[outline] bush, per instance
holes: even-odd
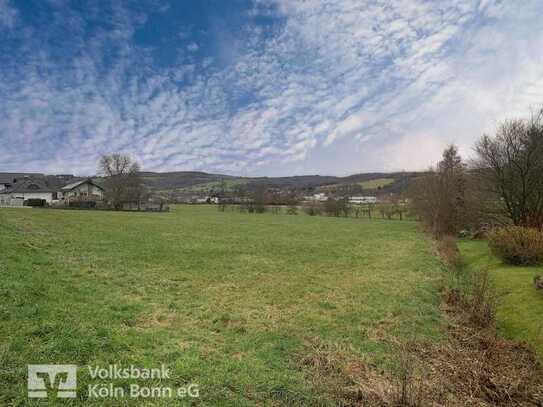
[[[295,204],[290,204],[287,207],[287,211],[285,212],[289,215],[298,215],[298,206]]]
[[[30,199],[24,200],[23,204],[24,206],[37,207],[42,207],[46,206],[47,203],[45,199],[31,198]]]
[[[462,261],[460,253],[457,244],[457,239],[453,236],[443,236],[438,242],[438,250],[440,255],[443,260],[448,266],[455,267],[459,267],[462,265]]]
[[[89,209],[97,208],[96,207],[96,202],[94,201],[70,201],[68,205],[69,208]]]
[[[490,246],[495,254],[501,258],[506,264],[521,265],[530,265],[543,264],[543,232],[533,229],[516,226],[512,226],[493,231],[489,236]]]
[[[302,208],[305,213],[310,216],[312,216],[321,215],[322,211],[322,210],[321,206],[319,202],[309,202],[304,204]]]

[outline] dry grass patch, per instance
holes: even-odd
[[[301,359],[300,365],[309,371],[314,385],[331,393],[338,405],[347,406],[543,406],[543,371],[532,351],[518,343],[498,338],[492,322],[481,328],[480,321],[474,321],[470,307],[464,303],[450,300],[448,296],[442,305],[450,320],[446,340],[438,344],[411,343],[406,345],[396,344],[397,368],[392,373],[380,370],[351,348],[333,343],[324,342],[317,338],[307,338],[306,353]]]

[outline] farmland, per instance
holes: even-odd
[[[441,340],[443,318],[438,306],[442,271],[431,240],[419,232],[416,222],[279,215],[246,215],[204,206],[177,206],[169,213],[152,214],[81,211],[0,209],[0,272],[2,277],[0,315],[2,322],[1,343],[0,404],[26,405],[26,364],[31,363],[66,363],[80,366],[131,365],[153,368],[165,363],[172,371],[169,383],[176,386],[196,382],[200,387],[200,403],[212,405],[334,404],[334,380],[318,378],[304,361],[319,349],[332,347],[385,371],[393,371],[396,361],[393,344],[405,339],[434,342]],[[78,379],[78,388],[85,388],[92,380],[84,371]],[[87,400],[87,405],[120,405],[114,400]],[[126,379],[116,379],[116,386],[129,386]],[[158,400],[152,405],[172,405],[171,401]],[[77,397],[85,401],[86,395],[79,392]]]

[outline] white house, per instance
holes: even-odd
[[[3,184],[4,188],[0,192],[3,196],[3,201],[7,202],[7,200],[16,200],[16,201],[32,199],[40,199],[45,200],[48,204],[57,199],[57,193],[54,189],[47,185],[45,181],[41,179],[26,177],[14,179],[10,185]]]
[[[377,203],[377,197],[373,196],[353,196],[349,198],[349,203],[354,204],[366,204]]]
[[[68,184],[61,188],[59,195],[59,199],[63,200],[67,202],[74,200],[102,200],[104,193],[104,189],[100,186],[95,183],[90,179],[79,180],[79,181]]]
[[[317,193],[310,196],[305,196],[304,199],[306,201],[310,201],[323,202],[327,200],[328,198],[325,193]]]
[[[13,178],[9,176],[5,175],[0,175],[0,193],[1,193],[9,188],[10,188],[13,183]]]

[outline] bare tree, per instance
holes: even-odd
[[[227,200],[226,193],[227,187],[224,178],[221,178],[220,183],[219,193],[217,194],[218,200],[218,209],[220,212],[224,212],[226,208],[226,204]]]
[[[286,199],[287,209],[286,213],[290,215],[297,215],[298,213],[298,205],[299,203],[296,195],[294,192],[290,192],[292,193],[289,193]]]
[[[341,213],[341,208],[336,199],[332,197],[328,197],[328,198],[324,203],[324,210],[327,216],[332,216],[339,217]]]
[[[527,120],[512,120],[501,123],[495,138],[484,135],[477,143],[475,149],[478,158],[473,163],[474,173],[493,204],[485,206],[486,208],[497,209],[498,213],[503,213],[514,225],[543,229],[543,111]]]
[[[425,175],[414,180],[410,190],[410,195],[415,211],[437,237],[448,234],[456,234],[463,224],[466,211],[466,181],[465,166],[455,146],[451,145],[443,153],[443,157],[436,169],[432,169]]]
[[[123,202],[135,202],[139,205],[144,198],[146,192],[140,174],[140,169],[139,164],[126,155],[116,154],[105,155],[100,159],[99,166],[99,174],[105,177],[105,192],[106,200],[117,210],[121,209]]]
[[[269,201],[267,194],[267,188],[263,185],[257,185],[254,189],[251,195],[251,199],[253,204],[254,212],[257,213],[264,213],[266,210],[266,206]]]

